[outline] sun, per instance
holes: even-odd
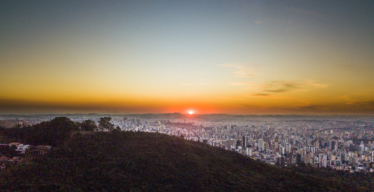
[[[187,112],[191,115],[195,113],[192,111]]]

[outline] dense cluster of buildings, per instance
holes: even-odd
[[[203,142],[211,145],[231,150],[264,162],[281,166],[289,166],[298,165],[301,163],[309,164],[314,167],[329,167],[333,169],[350,171],[351,172],[358,171],[373,172],[374,166],[374,122],[365,122],[354,119],[324,119],[316,120],[292,118],[288,119],[280,118],[267,118],[244,118],[220,120],[186,119],[162,120],[149,122],[146,120],[132,119],[114,122],[125,131],[135,131],[156,132],[178,136],[182,136],[186,139]]]

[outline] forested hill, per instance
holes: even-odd
[[[23,163],[13,168],[0,171],[0,191],[143,191],[357,191],[356,187],[341,183],[337,180],[329,180],[314,176],[309,176],[298,174],[290,170],[284,169],[258,162],[237,153],[214,147],[201,143],[189,141],[176,137],[153,133],[133,132],[111,132],[113,133],[74,134],[70,140],[47,156]]]

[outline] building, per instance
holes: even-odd
[[[259,139],[258,142],[258,149],[259,151],[263,151],[265,147],[264,141],[261,139]]]
[[[243,146],[242,147],[243,149],[247,148],[248,144],[248,137],[244,136],[243,137],[243,141],[242,142]]]
[[[30,146],[31,145],[27,145],[21,144],[17,146],[16,151],[23,153],[25,153],[25,152]]]
[[[28,154],[32,155],[33,156],[42,156],[48,153],[52,148],[51,146],[47,145],[38,145],[40,146],[32,147],[28,150]]]

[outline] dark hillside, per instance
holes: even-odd
[[[115,132],[111,133],[100,133],[83,135],[75,134],[70,141],[48,156],[25,163],[14,168],[5,170],[1,173],[0,189],[4,191],[51,191],[55,190],[62,191],[201,191],[357,191],[354,187],[341,183],[336,180],[329,180],[314,176],[301,175],[289,170],[279,168],[255,161],[236,153],[213,147],[201,143],[188,141],[175,137],[152,133]]]

